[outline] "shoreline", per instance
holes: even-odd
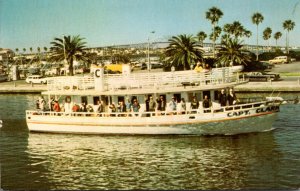
[[[238,93],[258,93],[281,92],[296,93],[300,93],[300,76],[282,76],[279,81],[257,82],[250,82],[241,85],[235,86],[234,90]],[[18,81],[0,82],[0,94],[39,94],[43,91],[47,91],[47,85],[41,84],[29,84],[24,81],[26,80],[16,80]],[[269,72],[274,73],[294,73],[292,72],[300,73],[300,62],[297,61],[292,63],[286,64],[275,65]],[[155,69],[152,71],[159,71],[162,69]],[[139,71],[134,72],[146,72],[143,70]]]

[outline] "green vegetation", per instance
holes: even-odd
[[[61,39],[62,38],[55,38],[53,42],[51,42],[52,46],[50,49],[50,60],[58,62],[65,61],[66,61],[69,67],[69,75],[73,76],[74,75],[73,66],[73,61],[75,60],[80,61],[84,61],[88,62],[89,60],[89,55],[86,51],[86,45],[85,47],[86,42],[82,41],[85,39],[81,38],[78,34],[78,36],[72,36],[74,37],[69,36],[65,36]]]
[[[245,64],[246,66],[247,62],[249,62],[251,58],[250,55],[243,51],[242,52],[242,47],[243,47],[236,37],[235,39],[228,39],[227,41],[223,41],[222,44],[221,48],[219,51],[218,55],[218,59],[217,63],[222,66],[229,66]]]
[[[216,25],[221,17],[223,16],[223,12],[218,8],[217,7],[213,7],[209,9],[206,13],[206,19],[210,20],[213,27],[212,28],[213,32],[212,33],[212,38],[211,38],[213,41],[213,57],[215,57],[215,41],[217,37],[214,35],[216,35],[215,28],[216,30]]]
[[[200,45],[197,42],[196,37],[194,37],[190,35],[180,35],[178,36],[174,36],[170,39],[169,40],[169,46],[167,47],[165,52],[167,63],[177,68],[183,68],[183,70],[190,69],[191,65],[195,65],[197,61],[202,61],[203,59],[203,55],[202,57],[203,52]]]

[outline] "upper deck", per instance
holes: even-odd
[[[209,71],[201,72],[196,72],[191,70],[187,71],[161,72],[135,73],[125,74],[127,75],[119,74],[104,74],[99,82],[95,76],[85,76],[79,77],[73,76],[48,78],[47,85],[47,89],[48,91],[43,94],[51,93],[55,94],[90,95],[97,95],[101,92],[102,95],[135,94],[155,93],[170,92],[187,91],[204,90],[215,89],[234,86],[246,82],[244,78],[240,79],[238,73],[234,73],[230,67],[226,67],[222,68],[215,68]],[[99,91],[99,83],[103,84]]]

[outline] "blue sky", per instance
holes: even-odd
[[[252,32],[252,36],[244,42],[251,44],[256,44],[256,27],[251,20],[251,16],[256,12],[260,12],[264,17],[264,21],[259,25],[260,35],[259,44],[268,44],[262,38],[262,31],[267,27],[271,27],[273,34],[278,31],[282,32],[283,36],[278,42],[279,45],[285,45],[285,32],[282,26],[283,21],[290,19],[294,21],[296,25],[293,31],[290,32],[290,46],[300,46],[300,0],[0,0],[0,48],[20,49],[33,47],[34,51],[38,47],[50,47],[50,43],[56,37],[60,37],[64,35],[79,35],[84,38],[87,43],[88,47],[95,47],[133,43],[146,42],[149,36],[151,41],[165,41],[172,36],[182,34],[196,34],[200,31],[205,31],[208,35],[211,31],[211,24],[205,17],[205,12],[213,6],[220,8],[224,14],[217,25],[221,26],[234,21],[239,21],[246,28]],[[276,44],[272,34],[271,44]],[[155,31],[154,35],[149,32]],[[209,42],[208,38],[204,41]]]

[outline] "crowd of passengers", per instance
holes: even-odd
[[[85,102],[84,102],[79,105],[77,103],[73,103],[66,98],[65,102],[61,104],[56,100],[52,96],[48,103],[45,100],[42,95],[36,102],[36,108],[42,111],[64,112],[68,113],[77,112],[92,112],[100,114],[103,113],[116,113],[137,112],[141,112],[141,105],[137,99],[132,99],[134,100],[127,99],[126,103],[119,101],[117,105],[113,102],[107,106],[103,100],[99,100],[95,106],[89,105]],[[184,98],[177,100],[174,96],[167,102],[164,96],[161,96],[155,100],[151,95],[145,102],[145,108],[143,108],[143,111],[149,112],[148,116],[152,112],[172,114],[185,114],[187,111],[187,104]],[[231,88],[226,95],[224,88],[219,92],[218,101],[221,107],[235,105],[238,100],[235,94]],[[209,95],[204,95],[204,99],[202,101],[202,107],[204,110],[204,112],[210,112],[209,108],[212,107],[212,103],[208,96]],[[194,111],[200,108],[200,103],[195,95],[190,103],[190,110]]]

